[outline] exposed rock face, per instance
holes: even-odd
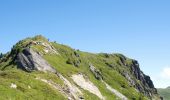
[[[88,66],[90,67],[90,70],[94,75],[96,79],[101,80],[103,79],[103,77],[100,71],[97,69],[92,65]]]
[[[132,78],[128,72],[123,72],[122,75],[128,80],[129,84],[129,85],[134,86],[135,86],[135,82]]]
[[[68,97],[68,100],[81,100],[79,99],[83,98],[81,91],[74,85],[72,84],[65,78],[60,74],[56,72],[56,70],[52,68],[53,67],[49,65],[47,61],[42,58],[41,55],[29,48],[27,48],[22,51],[22,52],[17,55],[17,61],[18,67],[26,71],[30,72],[36,70],[42,71],[44,72],[48,71],[54,73],[56,73],[57,77],[58,75],[60,79],[63,80],[65,86],[64,86],[65,88],[60,87],[56,84],[54,82],[39,78],[37,78],[37,79],[42,81],[48,84],[54,88],[58,90],[64,94],[64,95]]]
[[[21,53],[20,52],[17,56],[17,61],[18,67],[29,72],[34,70],[45,71],[55,72],[54,73],[57,71],[51,67],[47,62],[47,61],[42,58],[39,54],[35,52],[31,49],[29,48],[24,49]]]
[[[106,86],[106,88],[118,97],[122,100],[127,100],[129,99],[118,91],[114,89],[105,82],[103,81]]]
[[[68,92],[70,96],[69,95],[70,99],[69,100],[80,100],[84,99],[83,96],[83,94],[78,87],[77,87],[73,84],[69,82],[71,81],[68,80],[60,74],[57,75],[59,76],[62,81],[63,79],[63,81],[66,86],[66,90],[64,90]],[[71,99],[71,98],[72,98],[73,99]]]
[[[4,56],[2,55],[4,54],[0,53],[0,59]]]
[[[133,60],[132,63],[133,64],[129,67],[131,67],[131,71],[135,78],[141,82],[141,84],[140,84],[136,82],[135,85],[136,89],[141,92],[145,94],[143,95],[147,95],[148,97],[152,97],[153,94],[157,94],[157,92],[156,88],[155,88],[153,83],[149,76],[145,75],[140,69],[139,67],[139,63],[135,60]]]
[[[94,94],[100,98],[101,100],[105,100],[105,99],[102,95],[98,88],[89,80],[84,78],[85,77],[81,74],[76,74],[78,75],[72,75],[72,78],[75,83],[79,86],[85,90],[86,90]]]
[[[61,93],[63,93],[61,94],[65,96],[69,99],[67,100],[83,100],[83,95],[81,91],[74,85],[72,84],[65,78],[60,74],[59,73],[59,77],[64,81],[64,85],[66,86],[62,86],[58,84],[57,84],[51,80],[41,79],[43,78],[37,77],[36,79],[46,83],[51,86],[55,89],[59,91]]]

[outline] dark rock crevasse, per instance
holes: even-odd
[[[25,48],[22,52],[18,53],[17,58],[17,62],[18,68],[22,69],[26,71],[30,72],[34,70],[45,71],[49,71],[55,73],[56,73],[56,70],[49,65],[46,60],[42,59],[44,58],[36,52],[29,48]]]

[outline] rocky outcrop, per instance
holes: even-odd
[[[98,88],[89,80],[84,78],[85,77],[81,74],[75,74],[77,75],[72,75],[72,78],[75,83],[83,89],[88,91],[93,94],[94,94],[100,98],[100,100],[105,100],[105,99],[102,95]]]
[[[151,97],[155,94],[158,94],[156,88],[155,88],[153,83],[149,76],[145,75],[140,69],[139,67],[139,63],[135,60],[132,60],[132,63],[130,67],[132,75],[138,80],[140,81],[140,83],[136,82],[134,83],[133,81],[133,85],[135,85],[135,88],[140,92],[149,97]]]
[[[18,68],[20,68],[26,71],[30,72],[34,70],[45,71],[55,72],[54,73],[57,71],[49,65],[46,60],[45,60],[40,56],[42,55],[40,55],[36,52],[29,48],[25,48],[22,52],[18,53],[17,58],[17,62]]]
[[[4,56],[2,55],[4,54],[0,53],[0,59]]]
[[[132,78],[130,74],[126,71],[125,70],[122,74],[128,81],[130,86],[135,86],[135,82]]]
[[[70,96],[70,99],[68,100],[83,100],[84,99],[83,94],[78,87],[77,87],[64,77],[60,74],[58,72],[58,76],[59,76],[62,81],[63,79],[64,84],[66,85],[66,89]]]
[[[101,80],[103,79],[103,77],[100,71],[93,66],[94,65],[89,65],[90,69],[91,73],[92,72],[96,79]]]
[[[51,80],[49,80],[38,77],[36,79],[48,84],[49,85],[60,92],[61,94],[68,98],[68,100],[84,100],[82,92],[74,85],[72,84],[65,78],[60,74],[57,75],[61,78],[60,79],[64,81],[64,85],[60,86],[62,85],[56,83]]]
[[[76,86],[72,84],[65,78],[59,73],[57,73],[55,69],[50,66],[51,65],[47,63],[47,61],[42,58],[41,55],[29,48],[27,48],[22,51],[23,52],[18,53],[17,58],[17,60],[18,68],[22,69],[28,72],[30,72],[36,70],[45,72],[48,71],[54,73],[58,76],[59,76],[60,79],[63,80],[65,86],[64,86],[65,88],[64,89],[60,87],[56,84],[55,85],[52,81],[48,81],[44,79],[38,78],[36,78],[44,82],[49,84],[51,86],[63,93],[67,98],[68,96],[68,100],[78,100],[83,99],[82,93],[81,92]]]

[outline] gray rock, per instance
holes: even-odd
[[[88,66],[90,67],[90,71],[94,74],[95,78],[99,80],[103,79],[103,77],[100,71],[97,69],[92,65]]]
[[[122,74],[128,81],[130,86],[135,86],[135,82],[129,74],[129,73],[124,71]]]
[[[140,69],[139,67],[139,63],[135,60],[133,60],[132,63],[133,64],[129,67],[131,67],[131,71],[135,78],[141,82],[140,85],[137,81],[135,84],[135,88],[140,92],[149,97],[152,97],[153,94],[157,94],[157,92],[156,88],[155,88],[153,83],[149,76],[145,75]]]
[[[45,71],[43,72],[49,71],[55,73],[56,73],[56,70],[49,65],[46,60],[42,59],[44,58],[36,52],[29,48],[27,48],[25,49],[17,55],[17,62],[18,68],[20,68],[26,71],[30,72],[34,70]]]
[[[74,54],[76,57],[80,57],[80,55],[75,51],[74,50]]]

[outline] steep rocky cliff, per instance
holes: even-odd
[[[145,95],[149,96],[147,97],[153,97],[151,96],[157,93],[157,91],[155,87],[154,89],[154,85],[152,81],[149,76],[145,75],[141,70],[140,71],[139,64],[136,60],[132,60],[131,64],[126,67],[130,67],[130,72],[132,75],[133,76],[129,76],[127,72],[123,72],[122,75],[126,77],[124,78],[127,78],[128,82],[129,80],[130,85],[134,86],[136,89]],[[132,78],[132,77],[136,79],[134,81]],[[124,60],[123,62],[125,62]],[[141,82],[138,82],[139,81]]]
[[[76,100],[80,99],[93,100],[113,100],[117,99],[128,100],[126,99],[133,100],[159,100],[159,96],[150,77],[146,75],[141,71],[139,67],[139,63],[135,60],[128,58],[121,54],[111,54],[103,53],[95,54],[79,51],[81,50],[76,50],[64,45],[59,44],[55,42],[50,42],[42,36],[37,36],[32,38],[28,38],[18,42],[16,45],[14,45],[11,51],[3,56],[0,60],[0,68],[1,70],[0,75],[0,79],[3,80],[0,84],[0,87],[10,95],[6,95],[0,91],[0,99],[9,99],[13,100],[18,99],[24,100],[24,98],[29,98],[29,100],[35,99],[50,100],[57,99],[64,100],[62,99]],[[11,88],[9,84],[15,85],[15,88]]]

